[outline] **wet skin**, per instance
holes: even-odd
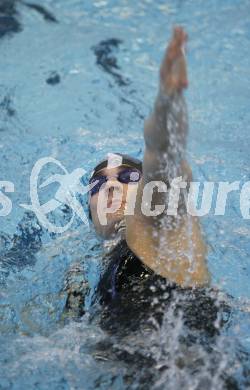
[[[97,209],[98,193],[90,199],[90,206],[93,222],[97,232],[105,239],[111,238],[115,233],[115,224],[124,217],[126,228],[126,240],[129,247],[143,263],[160,275],[182,286],[201,286],[210,284],[210,277],[205,260],[206,254],[206,247],[204,243],[198,219],[187,214],[183,214],[177,218],[169,217],[163,214],[156,217],[146,217],[142,212],[142,198],[144,187],[147,183],[155,180],[167,183],[173,178],[180,176],[190,181],[192,176],[191,170],[185,160],[184,154],[187,134],[187,115],[183,91],[188,85],[187,73],[185,57],[185,46],[187,39],[187,35],[181,27],[175,27],[171,40],[164,55],[159,74],[159,89],[152,114],[145,122],[144,131],[145,149],[143,161],[143,175],[138,186],[138,192],[134,215],[128,216],[124,214],[124,204],[113,214],[107,214],[107,226],[101,226],[98,216]],[[114,177],[105,184],[105,191],[109,192],[109,204],[114,193],[123,187],[124,203],[129,186],[120,184]],[[158,192],[154,199],[154,205],[160,205],[166,203],[166,197],[164,193]],[[108,204],[103,204],[104,211]],[[108,173],[112,176],[116,171]]]

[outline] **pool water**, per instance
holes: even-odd
[[[84,168],[87,173],[83,178],[84,183],[95,164],[109,151],[126,152],[141,159],[143,154],[142,124],[151,110],[157,90],[159,65],[173,25],[183,25],[189,34],[188,61],[190,87],[186,93],[190,121],[188,156],[196,180],[239,182],[244,183],[250,180],[249,128],[250,116],[249,108],[250,88],[249,80],[250,58],[250,4],[248,0],[213,0],[135,1],[129,0],[109,1],[51,0],[24,2],[13,0],[0,0],[0,46],[1,50],[0,115],[0,137],[1,179],[15,183],[14,192],[7,195],[12,200],[12,212],[0,219],[0,364],[0,389],[126,389],[153,388],[158,389],[201,388],[218,389],[226,387],[221,375],[226,371],[236,379],[227,384],[228,388],[247,388],[250,384],[250,282],[250,223],[240,215],[239,192],[229,194],[225,216],[214,216],[212,211],[201,220],[209,250],[208,259],[213,284],[232,297],[233,314],[228,325],[216,339],[213,356],[204,348],[193,345],[184,352],[178,339],[184,332],[180,318],[176,323],[170,311],[166,319],[170,326],[165,324],[147,338],[142,335],[133,335],[121,344],[117,341],[119,348],[135,356],[139,350],[141,356],[151,354],[158,363],[154,368],[156,379],[148,388],[144,369],[113,357],[111,352],[98,359],[97,345],[107,338],[96,322],[89,323],[88,314],[81,319],[63,321],[63,312],[67,296],[64,286],[66,274],[71,265],[77,262],[83,264],[87,273],[90,286],[93,290],[98,280],[100,270],[101,246],[92,229],[84,225],[77,216],[69,230],[62,234],[51,233],[41,226],[34,213],[23,208],[19,204],[30,203],[30,175],[36,160],[48,156],[57,159],[70,172],[77,168]],[[60,207],[53,217],[56,224],[65,225],[73,215],[67,207]],[[40,192],[41,203],[53,198],[59,185],[55,183]],[[40,184],[52,173],[62,173],[56,165],[51,164],[41,171]],[[191,367],[175,363],[183,357],[195,366]],[[86,196],[80,199],[86,211]]]

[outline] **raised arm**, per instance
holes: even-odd
[[[142,179],[139,185],[134,217],[126,217],[126,239],[130,248],[146,265],[157,273],[178,284],[185,286],[209,285],[210,277],[205,260],[206,248],[197,218],[191,216],[186,213],[183,196],[180,196],[179,207],[177,211],[177,216],[170,216],[168,212],[163,212],[153,216],[145,216],[141,207],[152,205],[167,206],[167,193],[158,191],[154,193],[152,203],[150,198],[144,199],[145,185],[152,181],[163,181],[169,189],[170,180],[181,176],[187,182],[192,180],[191,170],[185,160],[185,150],[187,130],[187,115],[185,101],[183,95],[183,90],[188,85],[184,50],[187,37],[182,28],[178,27],[174,29],[172,38],[164,56],[160,70],[160,82],[159,89],[152,114],[146,122],[144,132],[145,148]]]
[[[143,174],[144,184],[153,180],[160,180],[166,183],[171,178],[182,174],[182,164],[185,154],[185,150],[187,130],[187,114],[185,100],[183,96],[183,89],[187,87],[188,83],[184,50],[187,36],[181,27],[176,27],[173,32],[173,36],[164,56],[160,70],[160,76],[159,89],[152,114],[145,123],[144,132],[145,146],[145,150],[143,162]]]

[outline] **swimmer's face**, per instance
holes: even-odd
[[[99,171],[91,181],[97,181],[97,185],[94,187],[94,191],[90,192],[89,205],[93,223],[97,233],[105,239],[111,238],[116,234],[115,226],[117,223],[124,219],[124,213],[129,206],[129,202],[134,196],[137,191],[139,181],[141,176],[140,172],[135,169],[122,167],[114,168],[105,168]]]

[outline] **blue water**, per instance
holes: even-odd
[[[40,226],[34,214],[21,208],[19,203],[29,203],[29,179],[32,168],[39,158],[50,156],[59,160],[70,171],[82,166],[88,173],[103,155],[111,151],[126,152],[141,159],[143,152],[142,123],[150,112],[157,89],[159,65],[173,25],[182,24],[189,34],[188,61],[190,87],[186,94],[188,104],[190,128],[189,132],[188,159],[192,166],[195,179],[200,180],[245,182],[250,180],[249,128],[250,118],[249,106],[250,90],[249,78],[250,60],[250,4],[248,0],[212,0],[205,2],[200,0],[150,1],[114,1],[46,0],[31,3],[41,5],[53,15],[55,21],[46,19],[41,12],[18,1],[0,1],[0,20],[8,24],[9,30],[0,27],[1,72],[0,93],[0,143],[1,179],[14,182],[15,192],[8,195],[14,207],[7,217],[0,217],[0,316],[1,322],[0,389],[93,389],[124,389],[123,366],[111,361],[96,361],[91,352],[92,346],[105,336],[99,328],[85,319],[79,322],[70,321],[66,325],[61,319],[67,295],[63,290],[65,275],[70,265],[79,261],[86,265],[90,285],[94,286],[98,277],[98,266],[100,258],[99,244],[92,229],[88,230],[77,217],[70,230],[61,235],[50,234]],[[239,191],[229,196],[225,216],[214,216],[212,212],[201,219],[209,249],[208,258],[213,284],[232,296],[237,307],[230,329],[222,335],[217,348],[224,352],[222,361],[227,365],[235,351],[234,346],[238,341],[250,351],[250,261],[250,222],[242,218],[239,205]],[[159,388],[170,389],[180,388],[179,378],[183,374],[187,389],[196,388],[196,378],[170,364],[173,381],[166,383],[163,376]],[[103,49],[111,52],[104,58],[111,58],[115,66],[106,68],[97,62]],[[69,210],[58,210],[55,219],[59,225],[67,222],[71,215]],[[51,185],[40,196],[45,201],[51,198],[58,187]],[[42,172],[41,182],[56,168],[51,166]],[[155,335],[155,342],[168,337],[162,328],[161,335]],[[215,372],[213,388],[219,389],[221,384]],[[82,202],[86,210],[86,198]]]

